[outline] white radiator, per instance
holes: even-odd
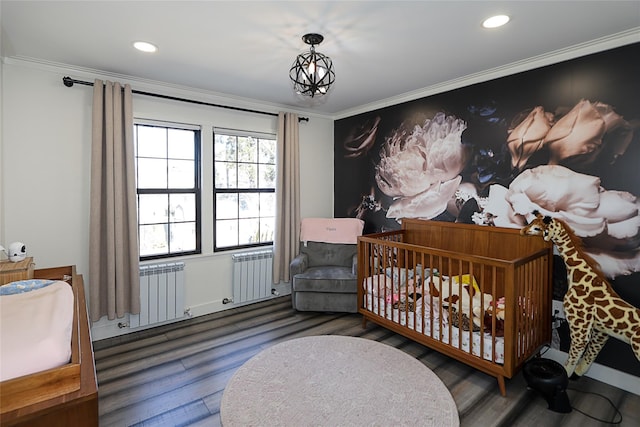
[[[130,315],[129,327],[140,327],[184,317],[184,262],[169,263],[140,266],[140,315]]]
[[[241,253],[232,255],[233,265],[233,303],[241,303],[256,300],[271,296],[273,281],[272,275],[273,263],[273,252],[270,250],[259,251],[246,253]]]

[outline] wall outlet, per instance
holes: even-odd
[[[562,302],[563,301],[552,300],[552,315],[556,318],[564,320],[566,318],[563,307]]]
[[[552,328],[553,330],[557,329],[561,326],[562,322],[566,319],[561,301],[552,300]]]

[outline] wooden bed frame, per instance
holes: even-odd
[[[497,378],[501,395],[506,396],[505,378],[512,378],[527,360],[551,340],[552,268],[552,245],[542,239],[528,239],[519,235],[519,230],[430,220],[404,219],[400,230],[361,236],[358,242],[358,297],[359,311],[363,316],[363,326],[369,320]],[[463,304],[445,306],[435,290],[430,292],[428,282],[435,280],[433,274],[420,279],[421,306],[414,311],[406,304],[392,306],[394,288],[399,296],[411,294],[399,277],[388,277],[388,267],[405,274],[419,270],[418,264],[426,268],[438,269],[439,274],[462,282],[462,275],[470,274],[477,280],[481,293],[490,296],[489,301],[497,301],[501,297],[505,297],[504,338],[499,338],[494,322],[481,319],[480,333],[454,327],[449,320],[459,318],[452,306],[463,312]],[[496,357],[496,350],[503,343],[504,347],[503,361]],[[430,317],[434,312],[427,308],[422,313],[422,307],[438,307],[439,316]],[[372,290],[373,276],[377,277],[377,290]],[[443,337],[443,330],[454,343]],[[468,319],[472,319],[473,314],[469,308]],[[471,345],[465,351],[464,345]]]
[[[0,425],[5,426],[54,427],[83,426],[98,426],[98,400],[96,372],[85,298],[83,278],[76,273],[75,266],[62,267],[34,270],[34,278],[64,280],[71,285],[74,293],[74,319],[72,335],[72,354],[70,363],[60,367],[0,382]]]

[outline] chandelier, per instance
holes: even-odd
[[[331,59],[322,53],[316,52],[315,45],[319,45],[323,41],[324,37],[319,34],[312,33],[303,35],[302,40],[311,46],[309,52],[305,52],[298,55],[290,69],[289,75],[293,83],[293,87],[297,94],[310,97],[321,96],[326,94],[335,80],[335,74]]]

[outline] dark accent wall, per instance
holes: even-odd
[[[399,228],[401,218],[410,217],[518,228],[526,223],[534,209],[565,220],[582,239],[585,251],[596,260],[622,298],[640,308],[640,101],[640,42],[543,67],[484,82],[342,119],[335,122],[335,195],[334,216],[339,217],[357,217],[365,220],[365,233]],[[612,338],[601,352],[596,362],[640,377],[640,364],[628,345]],[[561,265],[556,264],[554,279],[554,299],[561,300],[567,285]],[[555,347],[568,350],[568,329],[564,323],[557,331]]]

